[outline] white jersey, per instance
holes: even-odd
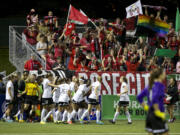
[[[87,84],[81,84],[78,88],[78,89],[74,95],[73,98],[74,101],[79,102],[83,101],[84,99],[84,94],[86,94],[89,90],[89,88],[85,85]]]
[[[52,87],[48,85],[50,82],[47,78],[45,78],[42,83],[43,87],[43,93],[42,98],[52,98]]]
[[[60,88],[59,87],[57,88],[56,89],[53,94],[53,101],[54,103],[58,103],[59,101],[60,92]]]
[[[8,89],[10,88],[11,93],[13,98],[14,98],[14,88],[13,84],[11,80],[10,79],[7,83],[6,88],[6,100],[12,100],[9,94]]]
[[[93,83],[92,83],[91,87],[92,85],[92,90],[90,95],[89,98],[94,99],[98,100],[97,99],[95,91],[96,87],[97,87],[98,92],[98,97],[100,95],[101,85],[102,84],[98,81],[97,81]]]
[[[128,92],[123,94],[120,96],[120,101],[131,101],[129,99]],[[128,87],[128,86],[124,81],[121,85],[120,93],[122,93],[126,91],[125,87],[129,88]]]
[[[72,82],[68,85],[70,86],[70,90],[71,92],[75,92],[75,82]]]
[[[43,48],[47,48],[47,43],[38,42],[36,45],[36,50]],[[40,55],[45,55],[46,54],[46,50],[41,50],[37,51]]]
[[[69,102],[70,99],[68,93],[70,91],[70,87],[69,84],[65,84],[67,83],[63,84],[62,84],[58,86],[60,91],[59,102]]]

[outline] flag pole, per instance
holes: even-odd
[[[97,28],[99,27],[86,15],[80,8],[80,10],[84,15],[88,17],[89,21]]]
[[[68,14],[66,24],[66,31],[67,29],[69,17],[71,7],[71,3],[69,7]]]
[[[97,28],[99,27],[90,19],[90,22]]]

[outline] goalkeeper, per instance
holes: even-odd
[[[165,109],[164,106],[163,101],[165,94],[165,87],[163,83],[164,79],[165,81],[166,76],[165,72],[161,69],[155,69],[151,72],[149,82],[149,86],[142,90],[142,91],[137,97],[137,99],[144,108],[145,111],[147,111],[146,126],[146,128],[145,128],[149,134],[150,135],[168,135],[168,128],[167,124],[165,120],[165,112],[164,114]],[[142,100],[146,97],[147,97],[148,102],[147,104]]]

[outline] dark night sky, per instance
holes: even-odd
[[[15,16],[24,16],[28,13],[31,8],[35,8],[39,14],[43,16],[50,10],[54,11],[56,16],[62,17],[66,17],[67,15],[67,11],[70,3],[77,8],[81,8],[89,17],[94,18],[102,17],[105,18],[114,18],[118,16],[122,18],[125,17],[126,12],[125,11],[125,7],[126,7],[136,1],[137,0],[47,0],[49,1],[43,0],[29,0],[29,2],[26,0],[16,0],[12,1],[8,0],[4,0],[4,4],[2,1],[1,3],[0,10],[4,13],[0,15],[0,17]],[[163,14],[167,14],[171,17],[174,17],[176,12],[177,2],[179,0],[141,0],[142,4],[156,5],[160,6],[161,5],[165,6],[168,8],[168,12],[163,10]]]
[[[9,30],[8,29],[10,25],[16,25],[21,26],[26,25],[26,17],[29,12],[31,8],[35,8],[38,14],[40,19],[44,16],[47,15],[48,10],[52,10],[56,16],[60,18],[64,18],[65,19],[60,19],[61,21],[66,20],[67,15],[70,2],[75,8],[81,9],[80,8],[91,18],[98,18],[102,17],[108,19],[115,19],[116,17],[125,18],[126,14],[125,8],[133,3],[137,1],[138,0],[70,0],[37,0],[3,0],[0,4],[0,31],[1,29],[0,36],[0,47],[3,46],[8,47],[8,34]],[[146,4],[160,6],[164,6],[168,8],[168,12],[163,10],[162,14],[162,18],[166,13],[169,17],[169,20],[175,22],[176,8],[178,6],[177,1],[180,1],[178,0],[141,0],[141,4]],[[153,12],[153,10],[150,11]]]

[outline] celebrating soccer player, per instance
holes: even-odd
[[[163,135],[168,135],[168,128],[167,124],[165,120],[165,109],[163,103],[163,99],[165,96],[165,87],[163,83],[164,79],[165,81],[166,73],[162,70],[164,69],[154,69],[151,73],[149,81],[149,86],[143,89],[143,90],[137,97],[137,99],[144,108],[144,110],[148,112],[146,120],[146,129],[149,134],[150,135],[154,135],[158,134]],[[146,103],[142,100],[147,96],[148,104],[144,104]]]

